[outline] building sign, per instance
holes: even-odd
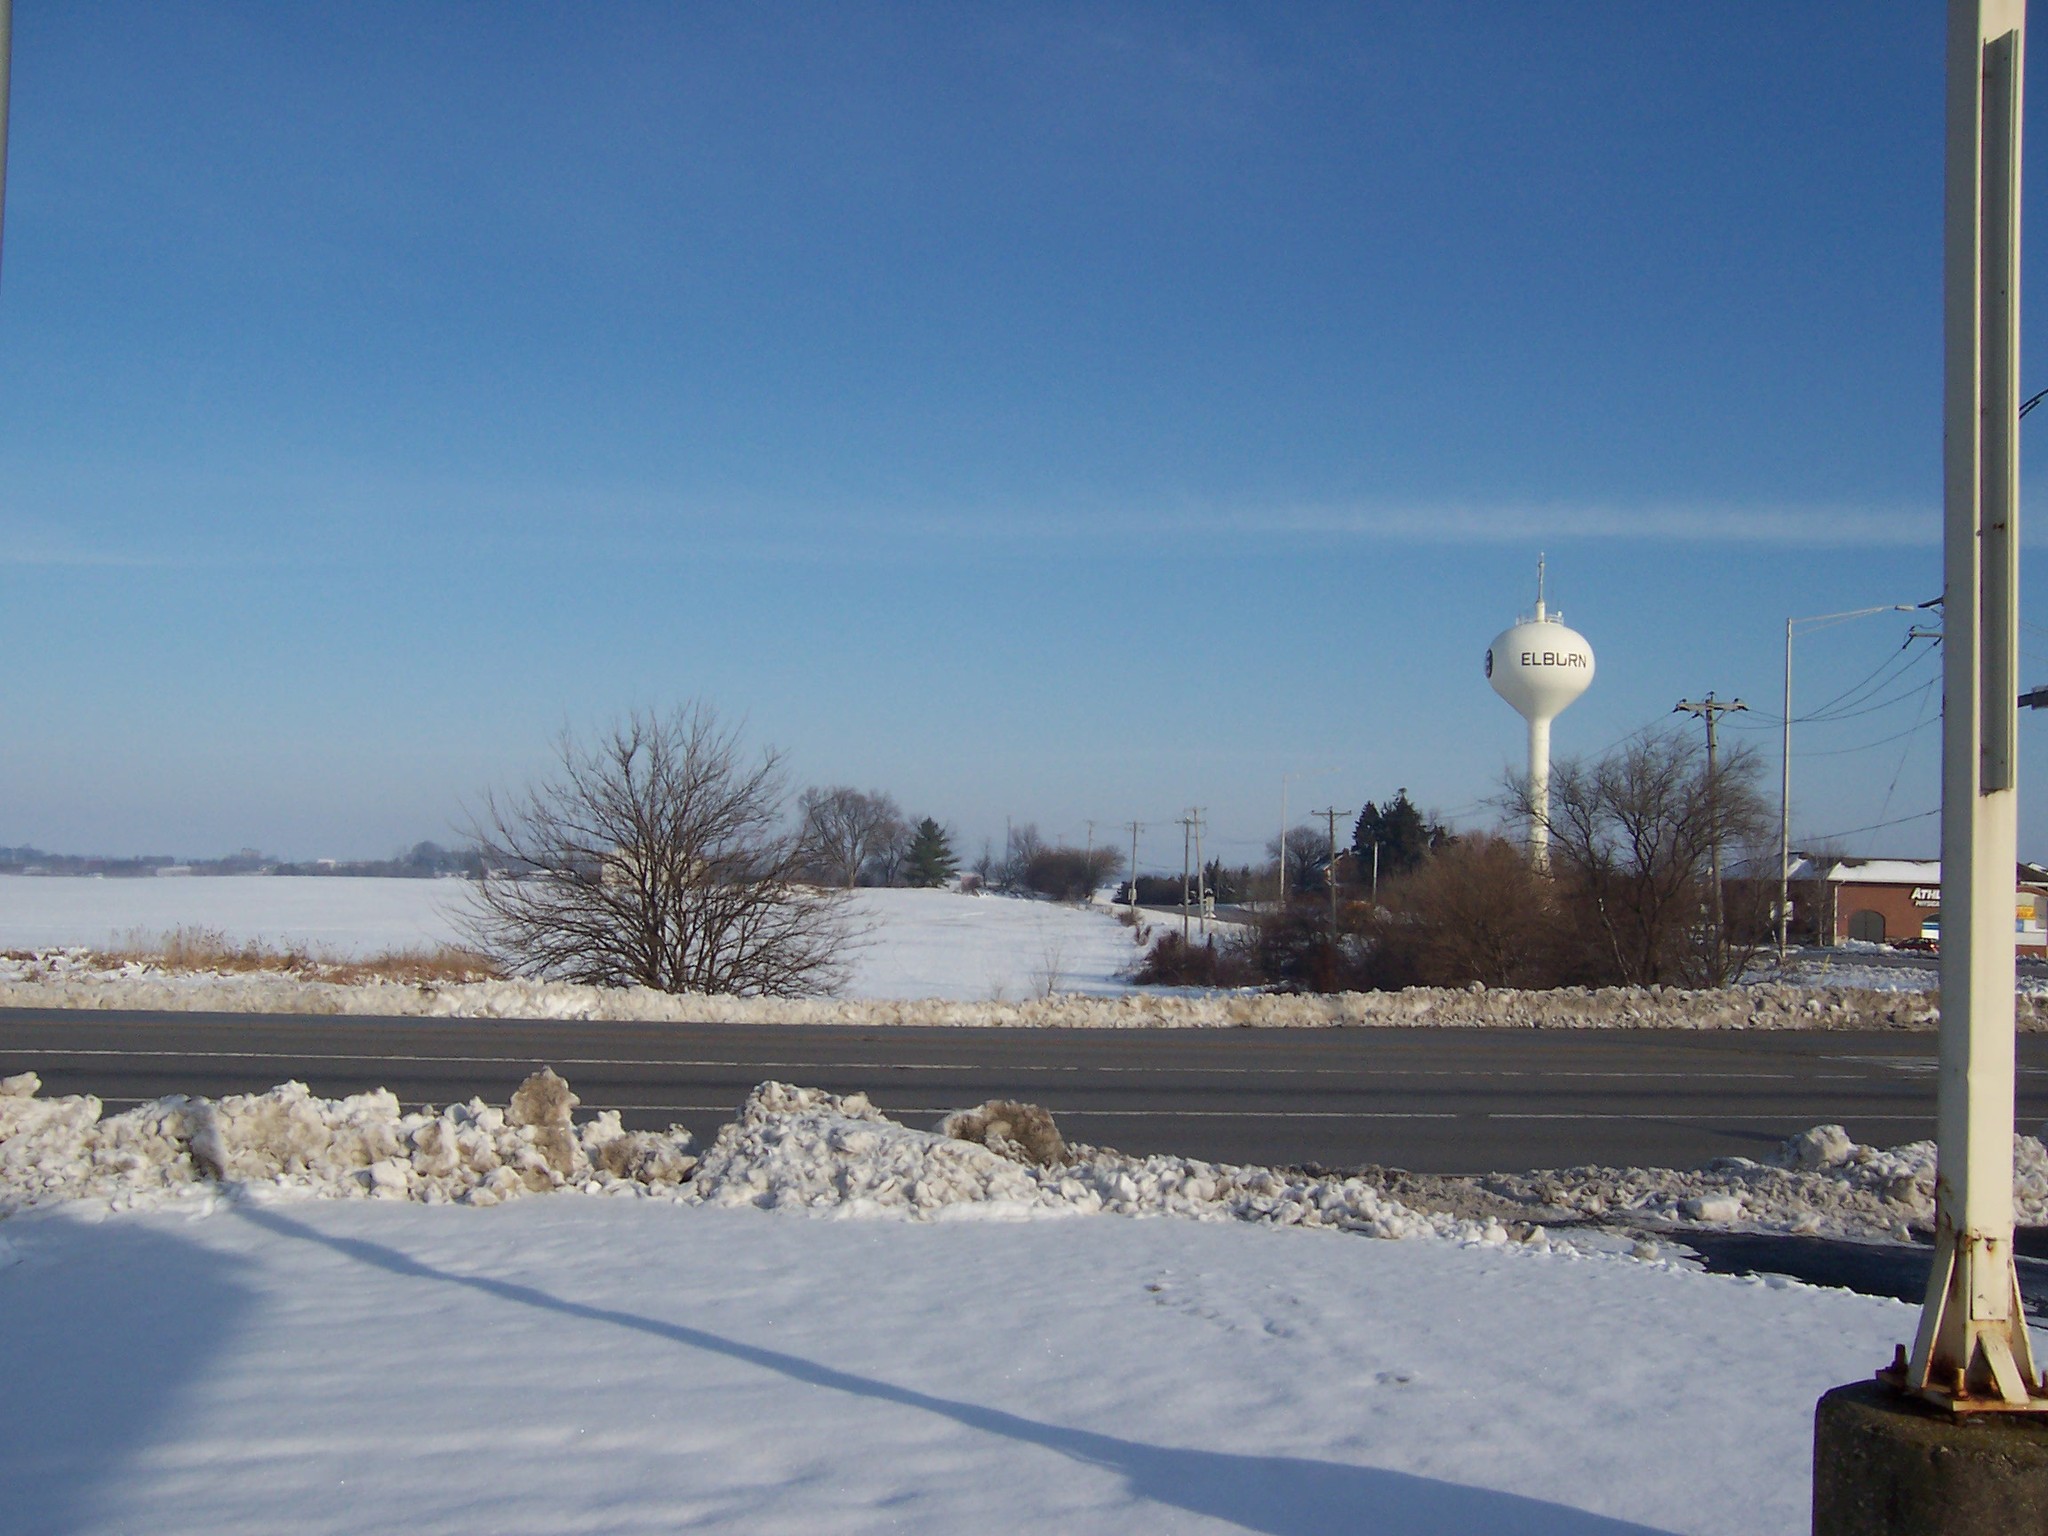
[[[1916,907],[1939,908],[1941,896],[1940,886],[1919,886],[1912,889],[1910,897],[1911,903]]]

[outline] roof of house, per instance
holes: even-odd
[[[1939,860],[1874,859],[1834,859],[1825,864],[1825,879],[1832,883],[1884,885],[1939,886],[1941,882],[1941,864]],[[2048,884],[2048,867],[2022,862],[2015,867],[2016,884]],[[1815,878],[1816,862],[1809,856],[1795,856],[1788,877],[1795,881]]]
[[[1939,885],[1941,880],[1941,864],[1939,860],[1872,859],[1857,861],[1843,861],[1830,868],[1826,878],[1834,883]]]

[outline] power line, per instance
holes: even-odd
[[[1886,815],[1911,750],[1910,740],[1908,746],[1902,750],[1879,810],[1880,819]],[[1923,699],[1920,712],[1912,729],[1915,733],[1929,723],[1927,716],[1927,700],[1936,696],[1931,688]]]
[[[1909,636],[1904,645],[1862,681],[1806,713],[1795,717],[1795,723],[1809,723],[1847,717],[1845,713],[1830,713],[1847,706],[1908,672],[1924,658],[1937,654],[1931,645],[1915,654],[1911,650],[1913,636]],[[1883,675],[1895,668],[1899,669],[1891,678]]]
[[[1922,685],[1911,694],[1903,695],[1892,703],[1900,703],[1918,699],[1921,705],[1921,711],[1914,725],[1902,731],[1851,746],[1831,749],[1812,749],[1795,753],[1794,756],[1802,759],[1852,754],[1887,744],[1913,734],[1933,723],[1925,718],[1926,701],[1938,693],[1939,678]]]
[[[1912,823],[1941,815],[1939,807],[1914,815],[1875,823],[1865,826],[1830,832],[1813,838],[1812,842],[1825,842],[1869,832]]]

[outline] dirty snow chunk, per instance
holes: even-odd
[[[1682,1210],[1686,1216],[1699,1221],[1714,1223],[1728,1223],[1740,1219],[1743,1209],[1740,1198],[1732,1195],[1695,1196],[1682,1202]]]
[[[957,1111],[945,1117],[938,1127],[940,1133],[954,1139],[980,1143],[1010,1158],[1048,1167],[1062,1165],[1070,1160],[1067,1146],[1050,1112],[1039,1105],[1008,1100],[993,1100],[969,1110]]]
[[[511,1126],[529,1128],[540,1154],[554,1173],[566,1177],[578,1173],[578,1148],[572,1129],[572,1112],[580,1100],[551,1068],[545,1068],[526,1079],[512,1096],[506,1119]]]
[[[32,1098],[39,1092],[41,1084],[39,1076],[32,1072],[27,1072],[0,1079],[0,1097],[13,1097]]]
[[[665,1133],[624,1133],[616,1112],[607,1112],[581,1128],[561,1123],[574,1096],[547,1072],[524,1084],[524,1124],[477,1099],[436,1113],[404,1112],[393,1095],[382,1090],[335,1100],[319,1098],[300,1082],[212,1101],[173,1096],[103,1119],[101,1102],[89,1096],[45,1100],[20,1092],[0,1097],[0,1214],[50,1201],[91,1198],[126,1205],[202,1197],[220,1185],[323,1198],[396,1198],[493,1204],[511,1197],[572,1186],[605,1192],[674,1189],[694,1165],[692,1139],[680,1126]]]
[[[1814,1127],[1790,1138],[1781,1146],[1777,1160],[1786,1165],[1811,1170],[1839,1167],[1850,1160],[1855,1150],[1855,1144],[1842,1126],[1830,1124]]]

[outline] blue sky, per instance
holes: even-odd
[[[1481,679],[1484,646],[1531,601],[1537,550],[1549,551],[1553,600],[1597,648],[1598,682],[1556,727],[1559,754],[1596,751],[1709,688],[1777,713],[1783,619],[1938,593],[1941,6],[1930,3],[1161,6],[142,5],[20,0],[0,322],[0,840],[83,851],[369,856],[450,831],[466,798],[533,773],[557,727],[698,695],[788,752],[794,781],[871,785],[955,825],[970,853],[1009,816],[1073,838],[1148,820],[1145,863],[1177,863],[1179,809],[1207,806],[1214,852],[1253,859],[1277,822],[1283,774],[1296,809],[1410,792],[1471,825],[1523,749],[1520,723]],[[1929,659],[1861,716],[1805,731],[1795,763],[1795,835],[1807,839],[1930,812],[1938,793]],[[1880,668],[1904,640],[1903,616],[1801,640],[1798,713]],[[2048,723],[2028,719],[2023,852],[2048,856]],[[1842,840],[1860,851],[1933,853],[1926,817]],[[1775,785],[1776,729],[1758,719],[1729,734],[1758,744]],[[2028,630],[2028,681],[2048,682],[2048,630]]]

